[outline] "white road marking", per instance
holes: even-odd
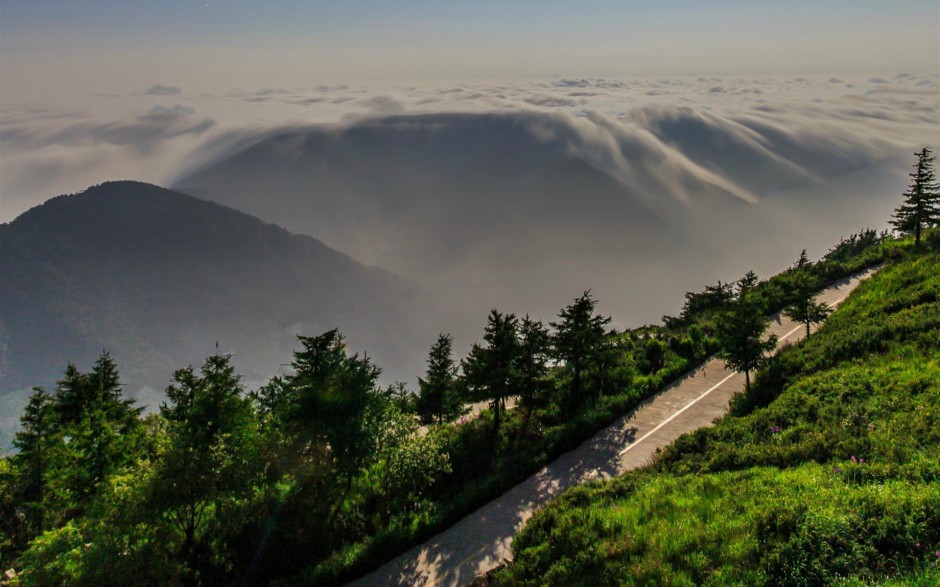
[[[618,453],[618,455],[623,455],[644,440],[660,429],[710,393],[722,385],[737,373],[733,372],[679,410],[631,444]]]
[[[781,342],[796,332],[804,328],[804,325],[800,324],[790,331],[778,339],[778,342]]]
[[[696,398],[687,404],[651,430],[619,452],[618,455],[621,456],[630,450],[663,427],[727,381],[738,372],[733,372]],[[778,339],[778,341],[783,341],[796,332],[805,327],[802,324],[797,326],[787,333]],[[830,307],[834,307],[843,301],[845,297],[828,304]]]

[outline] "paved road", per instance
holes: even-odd
[[[744,388],[744,375],[727,370],[721,360],[711,359],[693,370],[627,415],[504,494],[463,519],[458,523],[350,585],[355,587],[388,586],[460,587],[511,558],[511,539],[538,508],[567,489],[593,479],[613,477],[647,464],[657,448],[666,446],[682,434],[710,424],[727,411],[729,399]],[[818,299],[834,306],[874,271],[868,271],[836,283],[822,292]],[[780,316],[774,316],[769,331],[779,336],[781,345],[792,343],[805,335],[805,327]]]

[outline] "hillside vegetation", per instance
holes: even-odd
[[[492,309],[480,339],[463,358],[453,357],[451,336],[441,333],[429,352],[427,370],[414,395],[401,384],[379,386],[380,367],[368,355],[351,352],[338,329],[299,338],[288,370],[255,389],[245,388],[230,354],[215,353],[200,365],[176,369],[158,414],[146,415],[125,396],[117,360],[103,351],[87,372],[70,362],[52,391],[36,388],[25,405],[14,444],[19,453],[0,460],[0,565],[18,585],[297,583],[333,586],[354,578],[449,526],[602,429],[715,352],[745,372],[757,371],[765,361],[761,340],[769,315],[781,309],[807,316],[806,327],[823,319],[813,306],[817,289],[879,262],[907,257],[911,244],[867,230],[844,240],[814,264],[803,253],[793,266],[762,283],[754,273],[689,294],[679,315],[632,331],[612,331],[589,291],[574,299],[549,323]],[[156,209],[136,217],[138,250],[114,252],[139,262],[168,239],[149,222],[184,207],[205,213],[192,219],[186,234],[198,239],[181,248],[213,253],[188,259],[189,271],[247,267],[231,258],[233,231],[212,228],[213,217],[284,250],[313,251],[338,267],[337,273],[395,285],[393,277],[364,268],[316,243],[211,204],[141,184],[107,186],[54,201],[21,217],[17,222],[66,221],[86,198],[100,197],[122,218],[130,209]],[[852,317],[846,328],[861,335],[804,356],[790,350],[771,364],[734,408],[739,418],[757,418],[806,370],[820,372],[855,356],[893,352],[912,361],[921,347],[937,348],[933,317],[902,314],[936,302],[935,258],[924,256],[923,267],[877,298],[873,312],[900,316],[878,327],[871,313]],[[724,482],[744,492],[734,475],[751,474],[760,492],[786,491],[818,481],[813,472],[788,482],[744,467],[776,465],[772,453],[732,436],[720,447],[722,436],[703,436],[687,450],[665,454],[647,486],[678,500],[663,508],[704,508],[711,502],[673,483],[673,472],[730,476]],[[810,453],[820,471],[836,466],[838,475],[879,462],[871,447],[839,444],[818,430],[805,431],[784,418],[800,412],[791,410],[758,425],[775,440],[801,438],[792,463]],[[535,581],[556,577],[559,583],[633,575],[605,569],[603,556],[584,569],[566,558],[569,551],[579,560],[599,551],[562,541],[549,543],[562,550],[528,564],[526,543],[538,549],[539,529],[549,512],[520,541],[519,574],[531,567]],[[916,445],[890,439],[892,449],[912,454],[882,474],[893,490],[883,496],[913,511],[935,512],[935,493],[907,491],[909,477],[935,475],[930,453],[918,459]],[[909,536],[928,546],[937,541],[905,517],[889,516],[879,529],[896,540]],[[768,520],[768,536],[801,537],[798,511]],[[109,337],[111,322],[135,316],[118,308],[82,325],[92,335]],[[838,418],[876,438],[885,424],[866,414]],[[119,278],[131,264],[104,260],[81,275]],[[748,534],[742,547],[720,550],[731,573],[752,567],[728,557],[747,556]],[[202,286],[228,296],[239,295],[238,287],[211,279]],[[784,567],[806,550],[797,544],[775,555]],[[0,235],[23,251],[29,249],[12,224]],[[753,521],[746,498],[728,493],[746,522]],[[937,370],[933,363],[911,366],[911,376],[928,377]],[[902,563],[888,556],[873,572],[888,573]],[[582,535],[605,544],[580,522],[568,536]],[[870,560],[870,552],[859,546],[849,560]],[[691,558],[706,568],[712,561],[703,550]],[[879,502],[857,508],[868,521]],[[488,406],[479,415],[466,414],[471,402]],[[716,539],[726,538],[725,528],[708,523]],[[909,351],[894,348],[921,332]],[[72,250],[62,244],[46,251],[56,256]],[[855,493],[847,492],[841,503],[858,505]],[[937,232],[926,232],[925,243],[936,247]],[[83,264],[97,256],[90,251],[75,258]],[[165,335],[176,336],[171,321],[163,321]],[[666,572],[670,567],[654,560],[651,567]],[[704,478],[685,486],[708,488]],[[367,297],[355,299],[381,312]],[[919,521],[931,529],[937,526],[929,517]],[[830,465],[855,456],[855,464]],[[681,526],[682,539],[695,535]],[[858,381],[879,381],[860,373]]]
[[[143,417],[121,394],[117,364],[104,353],[87,373],[70,364],[52,394],[36,390],[27,405],[15,443],[20,453],[0,463],[0,554],[21,584],[135,582],[142,584],[268,582],[338,584],[355,577],[457,521],[619,417],[717,349],[717,326],[737,299],[746,299],[748,308],[765,315],[788,305],[801,288],[814,288],[906,251],[906,244],[869,231],[844,240],[816,264],[802,257],[794,266],[762,283],[751,273],[735,284],[718,284],[688,295],[682,312],[658,325],[625,332],[606,330],[608,319],[595,313],[589,293],[575,300],[549,325],[493,310],[481,341],[459,362],[451,354],[448,336],[442,335],[429,354],[429,367],[416,396],[398,386],[378,387],[378,367],[367,357],[349,353],[338,331],[300,338],[290,375],[274,378],[257,391],[246,393],[228,355],[210,356],[201,367],[176,370],[161,413]],[[486,401],[490,407],[476,417],[461,416],[467,401]]]
[[[759,374],[751,388],[715,426],[684,435],[659,455],[651,467],[611,481],[575,488],[537,514],[514,541],[514,562],[491,578],[495,585],[808,585],[838,584],[937,585],[940,577],[940,259],[934,239],[934,252],[912,252],[907,242],[890,245],[897,260],[860,286],[813,336],[780,352]]]

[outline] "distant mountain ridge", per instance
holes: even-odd
[[[789,126],[758,110],[731,116],[700,109],[647,107],[625,112],[623,121],[584,111],[581,116],[541,112],[403,114],[334,124],[298,125],[264,131],[233,132],[202,148],[174,183],[182,191],[244,211],[318,238],[355,258],[408,277],[478,317],[494,307],[550,319],[559,308],[589,287],[597,296],[604,312],[633,325],[658,318],[683,302],[676,293],[699,288],[708,278],[732,279],[751,268],[761,273],[781,270],[803,247],[822,255],[834,235],[851,233],[890,213],[889,183],[871,141],[847,133],[827,133],[826,127]],[[459,341],[471,335],[447,324]]]
[[[201,360],[216,349],[235,354],[234,364],[249,379],[261,380],[275,373],[289,358],[298,334],[317,334],[335,327],[342,329],[354,351],[368,351],[389,378],[413,377],[420,371],[420,357],[432,341],[433,305],[416,284],[380,269],[365,266],[309,236],[297,235],[230,208],[142,182],[106,182],[78,194],[56,197],[0,227],[0,392],[53,382],[69,360],[86,367],[102,349],[114,355],[130,388],[146,385],[162,389],[176,369]]]

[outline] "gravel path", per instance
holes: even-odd
[[[711,358],[572,451],[563,455],[526,480],[441,533],[351,584],[356,587],[377,586],[437,586],[460,587],[511,558],[511,543],[514,535],[539,507],[569,488],[593,479],[613,477],[647,464],[658,448],[666,446],[682,434],[710,424],[726,412],[730,397],[744,389],[744,375],[727,370],[721,360]],[[818,299],[834,306],[875,270],[871,269],[838,282],[825,289]],[[805,327],[778,315],[771,321],[770,332],[779,336],[781,345],[789,344],[805,336]]]

